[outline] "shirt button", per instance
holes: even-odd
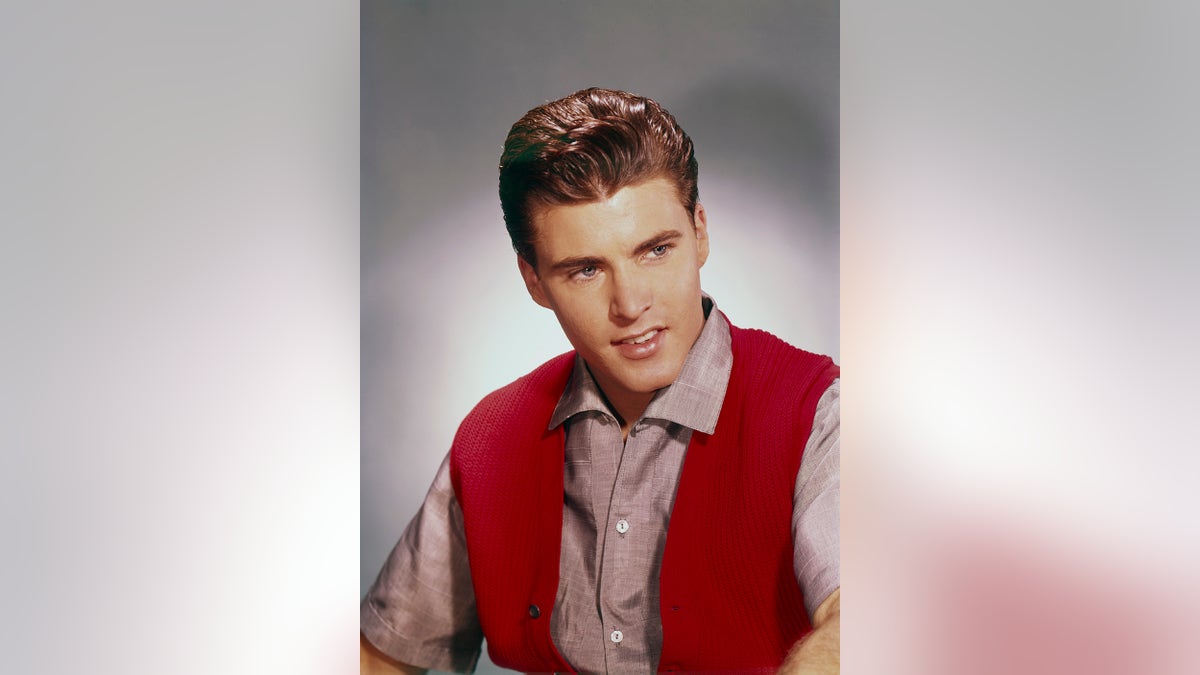
[[[613,643],[620,643],[623,639],[623,633],[619,630],[615,630],[611,633],[610,638]]]
[[[529,607],[529,613],[530,617],[535,619],[540,617],[540,611],[539,607],[535,604],[531,604]]]
[[[629,525],[628,521],[624,519],[620,519],[616,524],[616,531],[621,534],[626,533],[629,529]]]

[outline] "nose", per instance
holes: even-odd
[[[622,273],[614,271],[611,277],[610,292],[610,315],[614,321],[621,323],[631,323],[652,306],[653,302],[653,294],[651,285],[644,276],[636,271]]]

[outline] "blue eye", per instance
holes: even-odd
[[[583,268],[576,272],[576,275],[583,278],[592,278],[598,273],[598,269],[594,266],[589,266],[584,268]]]
[[[672,246],[667,244],[663,244],[655,247],[651,249],[651,253],[653,257],[658,258],[664,257],[668,253]]]

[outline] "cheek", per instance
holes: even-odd
[[[559,322],[567,335],[573,342],[582,340],[586,341],[597,332],[593,317],[587,312],[578,307],[570,306],[560,306],[558,313]]]
[[[602,299],[600,293],[578,293],[565,297],[560,297],[555,304],[556,313],[565,328],[569,326],[572,332],[579,335],[587,335],[601,331],[608,315],[608,305]]]
[[[679,300],[692,294],[699,285],[699,276],[694,269],[680,269],[665,277],[660,287],[666,297],[662,299]]]

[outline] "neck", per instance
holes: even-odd
[[[653,391],[648,393],[623,392],[615,396],[608,393],[597,378],[596,383],[602,397],[610,410],[614,413],[621,428],[623,439],[627,437],[633,423],[640,418],[657,392]]]
[[[627,438],[632,425],[636,420],[640,418],[654,396],[655,392],[647,394],[637,394],[620,402],[609,399],[609,405],[617,415],[621,428],[623,439]]]

